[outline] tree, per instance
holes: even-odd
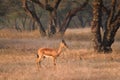
[[[0,0],[0,26],[1,24],[0,28],[2,25],[2,28],[6,27],[13,28],[13,26],[18,26],[19,27],[17,20],[18,19],[23,17],[24,18],[21,14],[24,14],[23,10],[20,3],[22,1],[20,0]],[[15,29],[17,28],[15,27],[14,27]]]
[[[68,27],[69,24],[73,16],[75,16],[76,13],[81,10],[88,4],[88,0],[85,1],[82,5],[68,11],[64,19],[61,24],[57,22],[59,22],[58,13],[57,15],[58,11],[58,8],[60,4],[62,1],[63,0],[51,0],[53,1],[47,0],[44,1],[40,0],[42,1],[38,0],[22,0],[23,6],[23,7],[28,15],[31,16],[34,21],[36,21],[39,26],[39,28],[41,36],[47,36],[45,35],[52,37],[50,36],[61,34],[59,35],[64,35],[65,32]],[[49,18],[47,30],[46,31],[42,24],[36,12],[34,4],[40,5],[39,6],[39,7],[47,11],[48,11],[49,15]]]
[[[116,33],[120,26],[120,4],[118,0],[113,0],[111,1],[111,5],[109,6],[112,6],[108,8],[103,4],[103,0],[94,0],[93,3],[93,16],[92,25],[91,29],[93,34],[94,50],[98,52],[102,52],[100,51],[107,52],[112,52],[112,48],[111,47],[114,41],[114,40]],[[101,24],[103,23],[103,18],[105,23],[106,24]],[[103,17],[104,14],[107,17]],[[102,35],[103,33],[103,37]]]

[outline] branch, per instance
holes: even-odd
[[[85,8],[86,6],[87,5],[89,0],[87,0],[83,3],[84,4],[80,6],[71,10],[70,12],[71,16],[73,16],[79,11],[83,10],[84,6]]]
[[[120,5],[119,3],[117,10],[118,10],[113,21],[114,23],[116,21],[119,16],[120,18]]]
[[[45,3],[48,4],[48,0],[45,0]]]
[[[28,16],[32,17],[28,9],[27,5],[27,1],[26,0],[22,0],[22,6],[27,14]]]
[[[119,10],[116,16],[115,17],[115,18],[111,25],[112,25],[113,30],[117,31],[116,30],[120,27],[120,7]]]
[[[120,16],[117,17],[117,18],[112,24],[114,28],[116,27],[120,27]]]
[[[61,1],[62,0],[55,0],[55,4],[54,8],[57,9]]]
[[[33,2],[37,4],[42,8],[44,9],[45,7],[44,3],[43,5],[39,0],[30,0]],[[45,0],[45,1],[46,1],[47,0]]]
[[[23,3],[23,7],[28,15],[34,19],[33,20],[35,20],[38,24],[39,26],[42,34],[43,33],[44,35],[45,31],[44,28],[42,27],[42,25],[36,13],[33,3],[27,0],[22,0],[22,3]],[[43,32],[44,32],[44,33]]]
[[[111,25],[110,37],[110,41],[113,42],[114,41],[114,37],[116,34],[116,33],[120,27],[120,5],[119,3],[118,11],[117,15],[116,15],[114,20]]]
[[[110,13],[108,19],[108,24],[106,25],[110,25],[110,24],[112,21],[114,16],[115,10],[116,0],[112,0],[112,5]]]
[[[55,6],[53,8],[49,3],[48,5],[48,0],[45,0],[45,4],[41,3],[40,0],[30,0],[33,2],[39,5],[40,7],[49,11],[53,11],[53,10],[58,8],[59,5],[62,0],[55,0]]]
[[[59,33],[60,31],[64,32],[67,28],[69,23],[73,16],[75,16],[76,13],[81,10],[85,7],[86,7],[87,3],[88,5],[89,0],[86,0],[81,6],[73,9],[68,12],[63,22],[61,27],[60,28]]]
[[[29,2],[26,1],[28,0],[22,0],[23,6],[23,7],[25,10],[27,14],[28,15],[32,17],[34,16],[32,15],[36,15],[34,5],[33,4]],[[28,3],[29,3],[29,7],[28,8]]]
[[[106,12],[108,16],[110,14],[110,10],[107,9],[103,4],[102,2],[102,10]]]
[[[113,19],[113,18],[115,11],[115,7],[117,3],[116,4],[116,0],[112,0],[112,7],[110,15],[112,19]]]

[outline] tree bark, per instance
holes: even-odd
[[[118,29],[119,29],[120,23],[120,9],[118,9],[118,12],[116,16],[115,15],[115,10],[116,4],[116,0],[112,0],[112,5],[110,6],[112,6],[110,11],[109,14],[108,21],[107,19],[106,29],[104,33],[103,42],[103,46],[104,52],[112,52],[111,44],[112,45],[114,41],[114,38]],[[114,17],[115,16],[115,19]]]
[[[101,25],[101,0],[94,0],[93,3],[93,20],[91,25],[91,27],[92,25],[91,30],[93,34],[93,40],[94,44],[93,47],[94,45],[94,50],[98,52],[100,52],[102,47],[102,46],[101,42],[102,44],[101,35],[100,29]]]
[[[111,10],[110,8],[110,10],[106,8],[103,4],[102,0],[94,0],[93,5],[93,14],[92,29],[91,27],[92,31],[92,32],[94,36],[93,41],[95,45],[94,46],[94,50],[96,50],[98,52],[102,51],[106,53],[112,52],[112,48],[111,47],[114,41],[115,36],[118,29],[119,29],[120,23],[120,4],[118,8],[117,4],[116,6],[117,2],[116,0],[112,0]],[[102,19],[102,14],[105,10],[107,16],[108,16],[104,25],[103,31],[100,31],[100,27],[102,27],[103,25],[102,26],[102,21],[101,17]],[[103,37],[101,36],[101,32],[103,32]],[[118,12],[117,14],[115,9],[119,10],[118,11]],[[103,9],[104,11],[101,10]]]

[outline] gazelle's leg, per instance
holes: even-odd
[[[56,57],[53,57],[53,63],[55,67],[56,65]]]
[[[38,64],[38,61],[39,55],[37,54],[36,64]]]
[[[43,55],[42,54],[40,55],[39,56],[36,60],[36,63],[38,67],[40,66],[41,68],[41,60]]]

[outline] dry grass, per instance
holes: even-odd
[[[7,28],[0,30],[0,38],[15,38],[19,39],[24,38],[39,38],[40,37],[39,32],[38,30],[32,31],[33,32],[27,31],[19,32],[14,29],[5,29]]]
[[[0,38],[14,38],[19,39],[23,38],[21,39],[25,38],[29,39],[27,38],[31,39],[29,38],[33,39],[37,39],[40,38],[39,31],[40,30],[31,31],[33,32],[27,31],[19,32],[13,29],[5,29],[7,28],[0,30]],[[90,28],[80,28],[76,29],[67,29],[67,31],[65,33],[64,38],[68,40],[83,40],[81,41],[87,40],[91,40],[92,39],[92,35],[91,30]],[[116,34],[117,34],[115,38],[117,38],[115,39],[119,41],[120,39],[119,34],[120,36],[120,30],[118,30]]]
[[[92,34],[90,30],[92,29],[89,28],[82,28],[78,29],[68,29],[66,32],[64,37],[69,40],[83,40],[81,41],[87,40],[91,40],[92,38]]]
[[[64,50],[64,51],[57,59],[57,66],[55,67],[53,66],[52,61],[51,59],[47,58],[46,59],[42,61],[42,67],[39,71],[37,70],[35,62],[37,50],[40,47],[48,47],[57,48],[60,41],[60,39],[48,39],[46,38],[42,39],[38,38],[37,31],[35,32],[30,32],[30,34],[27,33],[29,32],[18,33],[20,32],[14,32],[17,34],[12,33],[12,31],[7,31],[9,33],[4,33],[6,30],[0,31],[0,34],[1,35],[1,33],[7,34],[8,35],[3,36],[0,36],[0,74],[0,80],[120,80],[120,53],[119,55],[120,49],[120,43],[118,35],[119,36],[120,35],[118,31],[116,38],[117,40],[113,45],[113,53],[109,54],[102,54],[104,53],[98,54],[93,52],[92,47],[92,42],[89,42],[90,38],[90,30],[89,28],[87,29],[81,29],[78,30],[76,29],[72,31],[73,30],[68,30],[65,35],[66,41],[69,47],[69,50]],[[71,35],[74,34],[76,35],[76,37]],[[9,34],[10,32],[11,32],[11,34]],[[36,35],[36,37],[33,36]]]

